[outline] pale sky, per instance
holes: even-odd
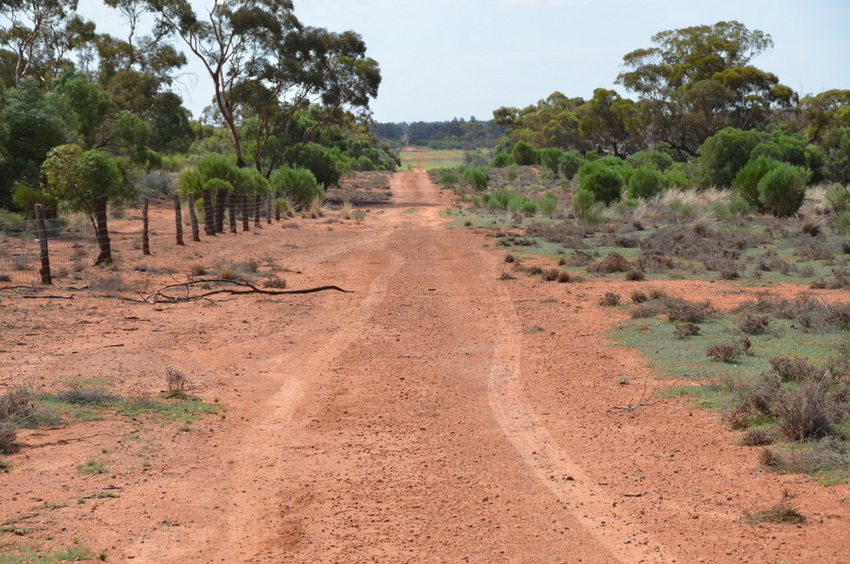
[[[734,20],[771,35],[776,46],[753,61],[754,66],[777,75],[782,83],[805,95],[835,88],[850,89],[850,0],[325,0],[295,0],[295,15],[305,24],[338,32],[352,30],[362,35],[369,55],[380,63],[383,78],[378,97],[370,106],[377,122],[445,121],[457,117],[491,120],[493,110],[503,106],[525,107],[558,90],[569,97],[591,98],[594,88],[613,88],[625,97],[637,98],[615,83],[625,53],[652,46],[650,37],[661,31]],[[186,76],[181,94],[196,118],[211,99],[209,80],[187,52],[196,81]],[[96,22],[100,30],[118,35],[119,19],[98,0],[80,0],[80,13]],[[213,2],[192,0],[198,8]]]

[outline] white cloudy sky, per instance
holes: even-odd
[[[335,31],[354,30],[363,36],[370,56],[381,64],[383,80],[378,98],[370,105],[378,122],[443,121],[456,117],[490,119],[494,109],[503,106],[524,107],[558,90],[568,96],[589,98],[596,87],[615,88],[625,97],[630,94],[614,84],[624,53],[651,45],[650,37],[660,31],[733,20],[771,35],[776,47],[754,60],[755,66],[776,74],[783,83],[806,95],[834,88],[850,89],[850,0],[295,0],[295,13],[305,24]],[[181,95],[196,117],[211,100],[208,80],[197,65],[188,69],[198,74],[195,83],[187,78]],[[98,0],[80,0],[80,12],[97,22],[101,30],[116,34],[120,20]],[[197,7],[213,2],[193,0]]]

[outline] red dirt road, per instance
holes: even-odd
[[[687,399],[658,399],[632,412],[615,408],[638,399],[645,380],[651,390],[672,383],[655,378],[642,358],[605,340],[604,332],[626,318],[626,311],[596,305],[600,294],[663,286],[668,292],[729,307],[750,295],[722,284],[695,281],[631,282],[597,279],[564,285],[533,278],[500,281],[503,256],[481,232],[446,227],[438,212],[452,204],[451,195],[433,186],[421,171],[393,175],[393,204],[370,211],[363,225],[298,219],[300,230],[268,226],[258,233],[205,240],[182,249],[162,241],[154,258],[122,258],[121,268],[129,276],[148,277],[152,288],[170,282],[170,277],[129,271],[134,264],[175,267],[181,279],[193,264],[211,265],[219,258],[276,263],[299,273],[285,273],[291,289],[333,284],[354,292],[272,297],[244,296],[173,305],[137,304],[76,295],[74,300],[26,300],[5,296],[0,315],[7,321],[0,339],[0,385],[36,380],[45,391],[58,390],[75,378],[106,376],[120,394],[154,393],[163,387],[166,365],[191,375],[197,395],[226,405],[225,415],[202,418],[188,428],[115,418],[53,430],[20,432],[26,448],[9,459],[11,472],[0,475],[0,519],[33,528],[32,538],[66,542],[74,538],[112,561],[143,563],[622,563],[841,563],[850,560],[848,484],[825,487],[805,477],[764,473],[753,449],[740,447],[714,414],[693,408]],[[742,523],[741,515],[773,506],[787,490],[809,522],[803,525]],[[85,477],[73,469],[89,459],[101,459],[113,473]],[[108,486],[121,493],[119,498],[78,500]],[[618,377],[627,376],[632,384],[618,387]]]

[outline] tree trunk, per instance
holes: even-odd
[[[230,231],[230,233],[237,233],[237,219],[238,197],[235,193],[229,191],[227,200]]]
[[[241,202],[242,232],[249,231],[249,203],[247,194],[240,194]]]
[[[112,264],[110,239],[108,235],[107,216],[107,196],[100,196],[94,199],[94,206],[96,226],[96,236],[100,251],[98,258],[95,262],[95,266],[102,264]]]
[[[218,187],[216,193],[216,201],[215,224],[216,233],[223,233],[224,223],[224,214],[226,199],[227,199],[228,189],[224,187]]]

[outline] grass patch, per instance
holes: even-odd
[[[463,164],[464,160],[464,150],[436,150],[428,148],[408,148],[403,150],[399,154],[401,160],[402,168],[420,168],[426,170],[449,167],[454,167]]]

